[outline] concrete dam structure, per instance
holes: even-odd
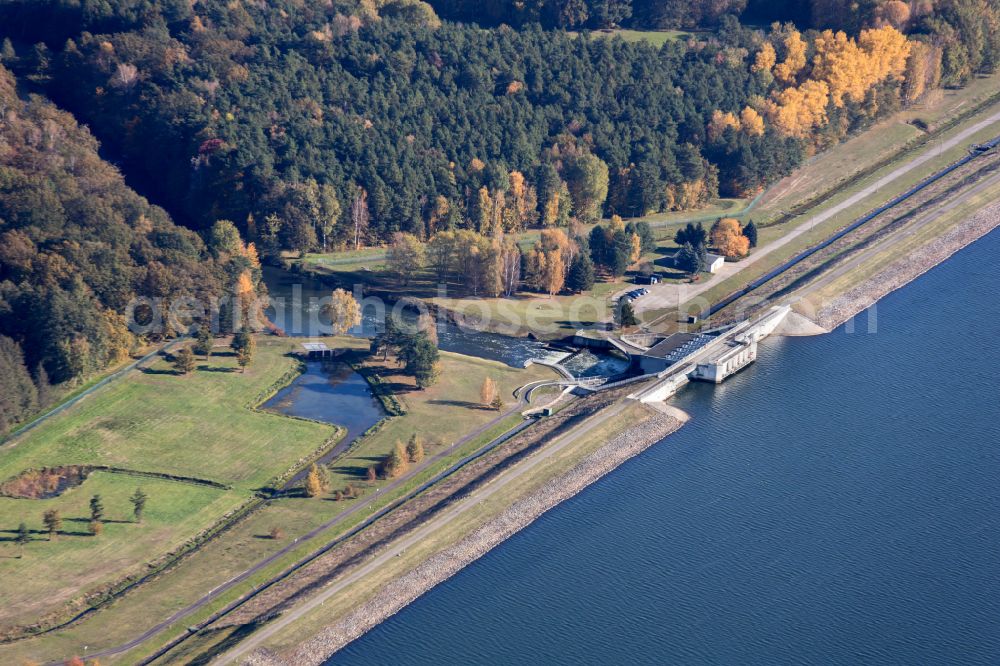
[[[774,332],[790,312],[790,306],[775,306],[756,321],[744,321],[708,341],[698,340],[703,344],[694,344],[692,339],[676,348],[690,351],[682,358],[667,355],[674,362],[657,374],[659,381],[654,385],[632,396],[641,402],[650,403],[665,401],[691,380],[719,383],[751,364],[757,357],[758,342]]]

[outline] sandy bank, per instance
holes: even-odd
[[[322,664],[332,654],[394,614],[439,583],[450,577],[531,523],[549,509],[576,494],[595,481],[681,427],[681,422],[658,411],[650,410],[648,418],[616,437],[568,471],[514,504],[451,547],[433,556],[408,573],[389,584],[371,600],[337,623],[326,628],[318,635],[283,658],[263,649],[254,651],[245,663],[257,665],[293,665]]]

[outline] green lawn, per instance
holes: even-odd
[[[349,456],[333,468],[348,472],[368,466],[371,458],[387,454],[398,440],[405,443],[414,432],[424,439],[428,456],[449,446],[466,434],[496,418],[500,414],[492,409],[486,409],[479,403],[481,387],[485,378],[490,377],[495,381],[506,410],[516,405],[516,400],[512,394],[516,388],[537,380],[559,378],[555,371],[545,366],[532,365],[525,369],[513,368],[499,362],[445,352],[441,352],[441,378],[437,384],[424,390],[415,390],[411,377],[400,374],[391,358],[386,365],[374,359],[368,363],[380,369],[385,381],[392,387],[406,412],[405,416],[388,419],[376,433],[367,437],[357,449],[357,454]]]
[[[235,493],[175,482],[96,472],[82,486],[53,499],[31,500],[0,497],[1,538],[5,541],[0,550],[0,586],[4,602],[0,608],[0,626],[38,619],[38,615],[77,598],[82,590],[91,592],[122,577],[121,572],[138,572],[137,563],[153,560],[210,525],[234,505]],[[106,510],[106,522],[100,537],[92,537],[88,532],[90,496],[100,494]],[[139,485],[149,497],[142,524],[134,524],[129,497]],[[42,513],[51,509],[59,510],[63,520],[62,528],[54,541],[49,541],[42,522]],[[32,531],[32,540],[23,550],[23,558],[15,559],[22,551],[10,541],[17,524],[23,520]]]
[[[334,489],[353,484],[359,497],[339,502],[292,497],[270,503],[212,541],[168,571],[80,625],[44,637],[0,647],[0,659],[55,660],[79,652],[79,645],[100,643],[104,645],[127,640],[288,543],[349,506],[360,502],[378,507],[516,424],[521,416],[506,417],[461,447],[450,447],[464,435],[498,418],[498,413],[477,405],[482,380],[488,375],[496,380],[508,408],[516,404],[511,394],[516,386],[557,375],[543,365],[520,369],[489,361],[443,352],[441,381],[429,390],[416,391],[390,360],[386,381],[395,386],[407,414],[391,418],[331,466]],[[51,602],[73,599],[78,577],[65,584],[66,571],[85,571],[98,582],[106,569],[94,563],[106,556],[110,567],[123,571],[143,553],[159,552],[175,532],[194,533],[233,506],[232,497],[249,495],[165,481],[149,482],[125,475],[94,474],[84,485],[52,501],[5,500],[15,506],[37,506],[25,519],[33,529],[41,530],[42,503],[58,503],[66,517],[86,517],[91,492],[103,494],[110,519],[127,518],[130,508],[126,498],[140,482],[151,496],[144,525],[111,523],[101,537],[66,536],[51,544],[41,535],[25,549],[25,559],[0,559],[0,580],[11,580],[14,573],[31,577],[33,583],[22,592],[2,590],[18,618],[34,617]],[[393,494],[374,496],[374,485],[364,481],[364,470],[391,449],[397,439],[404,440],[416,431],[427,441],[427,457],[439,455],[432,465],[410,479]],[[258,583],[316,545],[304,544],[246,584]],[[274,357],[286,360],[280,352],[298,341],[267,338],[261,345],[273,344]],[[185,626],[239,594],[240,587],[180,625]],[[331,346],[358,346],[358,339],[330,339]],[[332,533],[347,529],[367,515],[359,512]],[[275,526],[284,532],[277,541],[266,537]],[[314,425],[303,421],[275,417],[280,423]],[[3,553],[16,557],[17,551],[11,543]],[[331,427],[318,426],[321,435],[329,434]],[[228,373],[208,373],[222,380]],[[164,381],[171,375],[148,375]],[[280,363],[274,369],[285,371]]]
[[[295,367],[295,361],[286,355],[292,343],[276,339],[264,339],[247,373],[241,373],[229,349],[221,350],[207,362],[199,358],[196,371],[186,376],[176,376],[169,364],[161,359],[143,371],[133,373],[124,381],[116,381],[51,420],[5,446],[5,454],[0,461],[0,480],[12,477],[27,468],[71,464],[96,464],[209,479],[246,490],[256,489],[322,444],[332,433],[331,427],[247,409],[273,384]]]
[[[252,491],[281,474],[324,444],[337,430],[330,426],[249,409],[274,385],[298,366],[287,354],[293,341],[270,338],[261,340],[253,364],[242,374],[225,348],[188,376],[177,376],[163,359],[112,382],[51,420],[4,445],[0,465],[0,479],[9,479],[30,468],[66,465],[100,465],[208,479],[233,487],[229,490],[115,473],[95,472],[83,484],[49,500],[0,498],[0,539],[5,538],[0,559],[0,627],[36,620],[39,615],[62,607],[64,603],[143,571],[143,566],[176,549],[251,497]],[[67,534],[53,542],[35,540],[25,548],[23,558],[15,558],[19,550],[10,539],[21,521],[32,530],[42,531],[42,513],[51,508],[60,510]],[[87,535],[90,496],[102,494],[108,521],[100,538]],[[140,485],[150,495],[143,525],[130,524],[131,506],[126,498]]]

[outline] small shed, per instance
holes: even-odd
[[[708,253],[706,256],[706,263],[705,270],[710,273],[715,274],[721,269],[725,262],[725,256]]]

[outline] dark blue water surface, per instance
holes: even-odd
[[[288,386],[282,389],[262,405],[263,409],[289,415],[338,425],[344,428],[346,432],[336,445],[317,459],[316,463],[327,463],[348,449],[355,440],[384,417],[385,412],[380,403],[374,396],[366,380],[349,366],[343,363],[311,361],[306,364],[306,370]],[[308,473],[308,469],[303,469],[285,484],[284,488],[292,488],[301,483]]]
[[[1000,288],[994,259],[1000,255],[1000,235],[996,232],[878,304],[877,332],[869,335],[863,314],[853,335],[842,328],[824,337],[768,340],[756,364],[721,387],[693,385],[676,402],[695,417],[683,429],[565,503],[335,656],[333,664],[1000,664]]]

